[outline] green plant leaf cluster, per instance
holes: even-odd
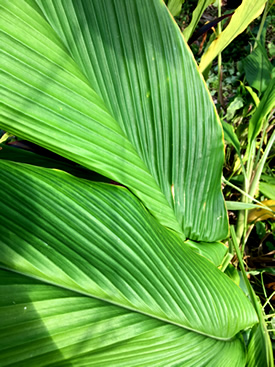
[[[171,15],[162,1],[92,0],[0,0],[1,92],[1,129],[36,144],[69,160],[63,165],[37,156],[3,155],[0,161],[0,180],[2,196],[0,203],[0,311],[2,322],[0,326],[0,365],[111,366],[245,366],[247,354],[241,331],[258,323],[258,317],[250,301],[236,284],[217,268],[228,249],[218,241],[228,236],[228,220],[221,189],[221,173],[224,156],[222,128],[212,100],[192,55]],[[91,176],[82,179],[86,168],[120,185],[91,181]]]

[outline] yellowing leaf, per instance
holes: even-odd
[[[265,206],[269,207],[273,212],[266,209],[265,208],[261,209],[254,209],[249,212],[248,219],[248,223],[256,222],[265,220],[270,219],[275,219],[275,213],[274,215],[275,207],[275,200],[267,200],[262,202]]]
[[[266,0],[243,0],[242,4],[238,7],[233,15],[229,24],[216,40],[212,42],[212,43],[208,49],[202,57],[201,62],[199,67],[202,73],[207,67],[215,58],[221,52],[241,33],[247,28],[250,23],[262,13]]]

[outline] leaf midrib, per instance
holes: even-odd
[[[27,277],[33,279],[41,281],[43,284],[47,284],[55,286],[58,288],[70,291],[83,296],[101,301],[130,311],[135,312],[154,319],[164,322],[164,323],[173,325],[181,328],[215,340],[229,342],[234,340],[235,336],[227,338],[224,338],[211,335],[192,328],[187,327],[172,321],[141,311],[141,310],[130,307],[99,297],[89,294],[82,290],[79,290],[61,285],[55,282],[47,281],[42,278],[29,274],[11,269],[7,267],[0,265],[0,269],[7,270]]]

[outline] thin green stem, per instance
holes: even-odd
[[[263,290],[264,295],[267,300],[267,295],[264,285],[263,276],[263,272],[261,272],[261,282]]]
[[[237,154],[239,158],[240,163],[240,167],[239,165],[238,168],[233,171],[228,178],[229,182],[230,180],[230,179],[236,175],[240,169],[241,168],[244,178],[245,179],[247,179],[246,173],[242,157],[241,156],[240,152],[237,151]]]
[[[235,189],[241,193],[252,201],[253,201],[266,209],[272,212],[272,209],[268,208],[270,207],[265,206],[259,201],[238,187],[227,180],[223,177],[222,178],[222,182],[223,182]]]
[[[268,13],[272,7],[273,5],[274,7],[275,1],[275,0],[270,0],[269,4]]]
[[[274,308],[270,302],[270,301],[275,294],[275,290],[268,298],[262,308],[264,309],[268,303],[271,308],[273,312],[274,310]]]
[[[266,19],[268,12],[270,8],[269,7],[269,1],[267,1],[263,15],[261,21],[258,32],[256,38],[256,40],[254,44],[254,49],[255,49],[257,45],[257,41],[259,41],[262,34],[262,33]]]
[[[254,307],[256,310],[258,306],[258,302],[255,295],[254,291],[253,291],[248,279],[246,273],[244,266],[243,261],[240,250],[234,227],[235,226],[230,226],[230,229],[232,241],[234,248],[236,254],[239,262],[240,269],[242,273],[244,281],[248,290],[251,301],[254,306]]]
[[[267,319],[275,317],[275,313],[266,315],[265,316],[264,318]]]
[[[249,194],[253,198],[257,189],[262,172],[266,161],[268,157],[270,151],[273,146],[275,139],[275,130],[274,130],[269,140],[265,150],[261,159],[256,170],[253,180],[250,187]]]
[[[223,273],[225,271],[231,261],[233,257],[233,254],[229,253],[227,253],[227,254],[224,258],[221,265],[220,269]]]
[[[254,165],[254,169],[255,169],[260,159],[260,156],[264,141],[266,133],[268,126],[267,122],[264,127],[260,143],[260,146],[259,146],[255,161]]]
[[[247,166],[247,170],[243,165],[242,167],[244,175],[243,191],[243,195],[241,201],[245,203],[249,203],[248,197],[249,187],[251,179],[254,158],[255,152],[255,142],[252,142],[249,152],[248,157]],[[239,242],[242,242],[242,254],[243,256],[245,245],[245,235],[247,227],[247,211],[240,211],[237,222],[237,228],[236,232],[237,234],[237,238]],[[249,197],[250,201],[253,200],[253,197]]]
[[[266,303],[264,304],[263,309],[265,308],[266,304],[269,304],[272,310],[273,312],[274,310],[274,309],[270,302],[270,300],[275,293],[275,290],[269,299],[267,296],[266,290],[265,288],[263,278],[263,272],[261,272],[261,282],[264,295],[266,299]]]

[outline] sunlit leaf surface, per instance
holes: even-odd
[[[1,127],[7,131],[36,143],[129,187],[162,224],[179,232],[188,238],[210,242],[225,238],[228,233],[227,217],[221,191],[221,171],[224,156],[223,152],[222,131],[213,103],[191,53],[174,21],[162,1],[91,0],[36,0],[0,0],[1,62],[2,73],[0,81],[3,106],[1,112]]]
[[[136,347],[141,359],[148,367],[154,358],[167,358],[158,365],[165,366],[170,359],[170,347],[172,361],[190,360],[190,366],[194,363],[205,363],[206,355],[211,366],[217,366],[220,357],[228,367],[233,360],[241,367],[245,358],[243,345],[238,335],[239,331],[257,322],[257,317],[249,301],[238,287],[212,263],[183,244],[179,236],[160,225],[128,190],[121,187],[78,179],[64,172],[0,160],[0,183],[2,190],[2,199],[0,203],[0,230],[1,266],[5,268],[51,284],[53,286],[40,285],[38,295],[31,279],[23,279],[27,286],[17,286],[16,276],[8,273],[9,282],[4,281],[0,299],[5,303],[1,311],[5,320],[0,327],[0,335],[3,339],[1,358],[6,361],[23,360],[31,355],[46,358],[50,347],[57,360],[69,357],[82,358],[80,348],[87,349],[87,365],[91,361],[89,353],[95,348],[100,362],[107,363],[108,359],[123,366],[122,350],[131,361]],[[191,350],[192,343],[205,345],[198,356],[196,348]],[[45,303],[36,303],[34,296],[45,298]],[[92,339],[94,322],[96,342]],[[60,297],[70,297],[69,301],[59,300]],[[105,350],[105,343],[110,343],[110,350]],[[30,325],[27,315],[34,318]],[[148,361],[144,358],[148,347]],[[161,353],[156,357],[156,347]],[[75,356],[75,349],[80,354]]]

